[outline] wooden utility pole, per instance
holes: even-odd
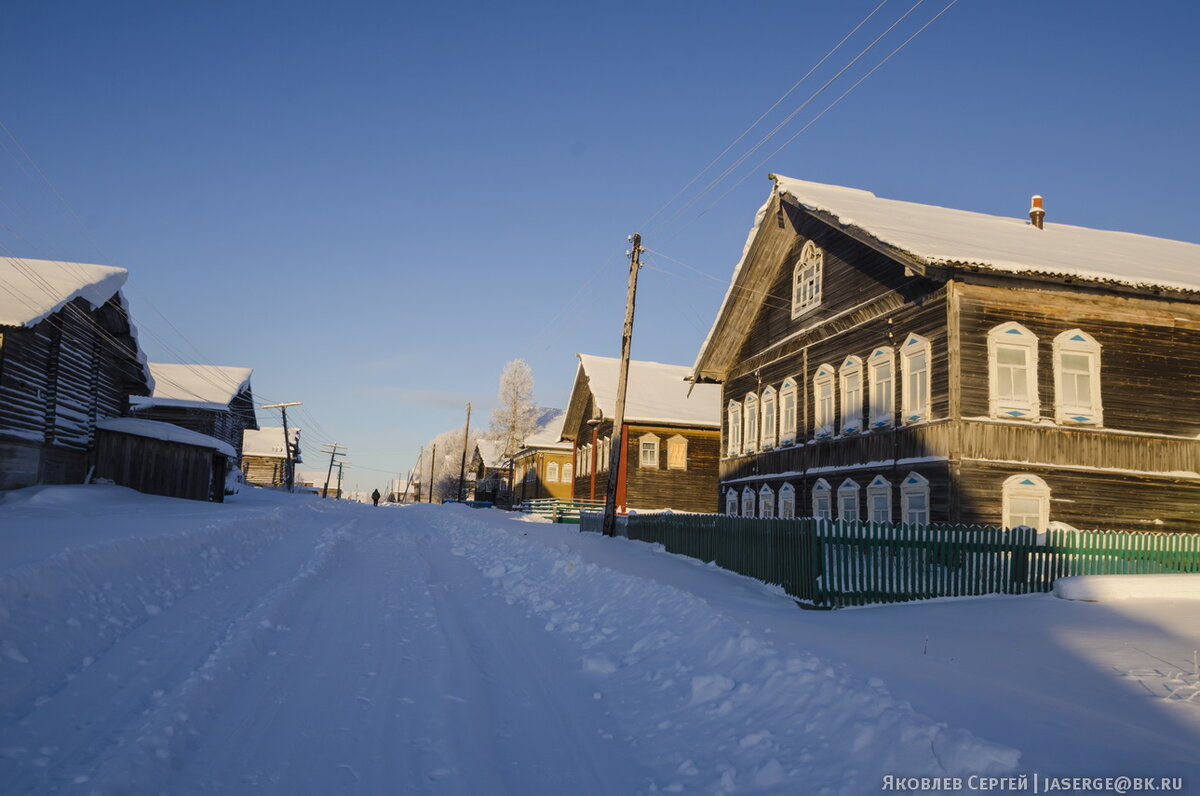
[[[294,492],[294,457],[293,448],[290,438],[286,413],[287,407],[300,406],[303,402],[290,402],[266,405],[262,405],[262,409],[280,408],[281,412],[284,435],[284,450],[285,454],[284,473],[285,486],[289,492]]]
[[[616,494],[621,475],[621,467],[624,457],[624,415],[638,273],[640,269],[641,235],[636,233],[631,236],[632,247],[630,251],[631,262],[628,282],[620,364],[609,467],[602,527],[605,536],[615,536]]]
[[[436,474],[436,443],[432,447],[430,474],[431,473],[428,497],[428,502],[433,504],[434,498],[434,485]]]
[[[322,498],[327,497],[329,483],[331,479],[333,466],[337,457],[346,455],[338,452],[338,448],[346,448],[338,443],[333,443],[322,446],[330,449],[321,451],[330,455],[330,463],[327,471],[327,475],[322,492]]]
[[[463,492],[465,473],[465,465],[467,453],[469,436],[469,429],[471,410],[471,404],[469,401],[466,406],[466,423],[464,429],[464,438],[462,455],[460,463],[460,475],[458,485],[458,501],[464,500]]]
[[[340,461],[338,463],[338,475],[337,486],[335,495],[335,499],[340,499],[342,489],[343,473],[343,467],[349,464],[348,462]]]

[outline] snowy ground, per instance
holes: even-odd
[[[224,506],[147,497],[115,487],[54,487],[11,492],[0,504],[0,793],[432,793],[436,794],[879,793],[882,776],[1040,774],[1044,776],[1181,776],[1200,793],[1200,686],[1193,657],[1200,646],[1200,608],[1195,601],[1072,602],[1048,596],[966,600],[829,612],[801,611],[778,590],[645,545],[459,506],[379,507],[250,490]]]

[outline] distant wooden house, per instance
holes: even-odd
[[[130,414],[135,417],[166,422],[222,440],[234,448],[236,454],[233,460],[235,464],[239,460],[245,429],[258,430],[250,381],[253,370],[249,368],[203,365],[155,363],[148,364],[154,383],[152,395],[132,397]]]
[[[38,483],[83,483],[96,442],[96,424],[101,419],[124,415],[131,395],[149,394],[151,380],[120,290],[128,274],[124,269],[97,265],[0,257],[0,489],[18,488]]]
[[[344,497],[344,489],[338,487],[339,469],[335,466],[331,471],[297,471],[295,475],[295,485],[297,493],[301,491],[337,499]],[[326,493],[326,486],[327,478],[329,486]]]
[[[541,409],[534,432],[525,439],[521,448],[512,458],[511,465],[513,476],[513,502],[519,503],[529,500],[549,498],[571,499],[574,480],[574,464],[571,442],[563,442],[563,422],[566,416],[565,409]]]
[[[246,430],[243,434],[241,467],[246,483],[264,486],[285,486],[287,479],[287,471],[286,462],[287,450],[284,443],[284,432],[282,427],[266,427],[255,430]],[[288,428],[294,465],[302,462],[300,443],[301,430],[297,428]]]
[[[1091,528],[1200,531],[1200,245],[1043,222],[1040,196],[1028,221],[878,198],[864,191],[775,177],[775,189],[758,215],[728,293],[693,368],[696,381],[722,383],[724,420],[719,494],[726,513],[761,516],[806,516],[917,523],[940,521],[1046,528],[1052,522]]]
[[[116,418],[98,421],[94,477],[150,494],[199,500],[223,502],[231,463],[237,459],[235,450],[225,441],[168,423],[136,418]]]
[[[479,439],[475,444],[469,465],[472,482],[473,499],[479,501],[489,501],[496,504],[509,505],[511,498],[511,492],[509,488],[509,469],[507,460],[503,456],[502,443],[493,440]]]
[[[618,511],[668,509],[693,512],[717,511],[717,476],[720,441],[720,387],[715,385],[693,385],[684,379],[691,373],[689,367],[634,360],[629,369],[621,466],[616,490]],[[564,420],[563,437],[573,443],[573,494],[576,499],[604,501],[608,482],[619,369],[619,359],[580,354],[580,362]]]

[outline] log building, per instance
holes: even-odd
[[[617,511],[670,509],[689,512],[716,512],[718,504],[716,488],[720,440],[720,388],[715,385],[693,385],[685,380],[689,367],[633,360],[629,368],[621,462],[617,486]],[[582,354],[563,425],[563,438],[572,442],[573,495],[575,499],[604,501],[608,482],[620,360]]]
[[[148,365],[155,386],[150,396],[136,396],[131,399],[131,416],[170,423],[223,441],[235,449],[234,463],[240,457],[244,430],[258,430],[250,379],[253,372],[250,368],[187,364],[153,363]]]
[[[1037,196],[1028,221],[879,198],[868,192],[774,176],[775,188],[759,213],[723,304],[693,368],[693,379],[723,385],[720,496],[723,512],[754,516],[811,516],[911,523],[937,521],[1045,528],[1055,521],[1082,528],[1200,531],[1200,244],[1048,223]]]

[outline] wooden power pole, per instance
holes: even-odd
[[[631,236],[632,247],[630,252],[631,260],[628,282],[619,373],[608,478],[607,483],[602,528],[605,536],[615,536],[616,494],[621,475],[621,466],[624,459],[624,415],[638,273],[640,269],[641,235],[636,233]]]
[[[460,475],[458,485],[458,501],[464,500],[463,492],[465,473],[465,467],[468,445],[471,408],[471,404],[469,401],[466,406],[466,423],[464,429],[464,438],[462,455],[460,463]]]
[[[430,471],[430,482],[427,502],[432,503],[434,502],[434,484],[436,472],[436,453],[437,447],[435,443],[432,447]]]
[[[294,453],[290,438],[286,413],[287,407],[300,406],[303,402],[289,402],[261,406],[264,409],[279,408],[281,412],[284,435],[284,450],[285,454],[284,473],[285,486],[289,492],[294,492]]]
[[[338,451],[339,448],[346,448],[337,443],[325,444],[325,447],[330,449],[321,451],[330,455],[330,463],[327,471],[327,475],[322,492],[322,499],[328,496],[328,489],[332,474],[332,470],[337,457],[346,455]]]

